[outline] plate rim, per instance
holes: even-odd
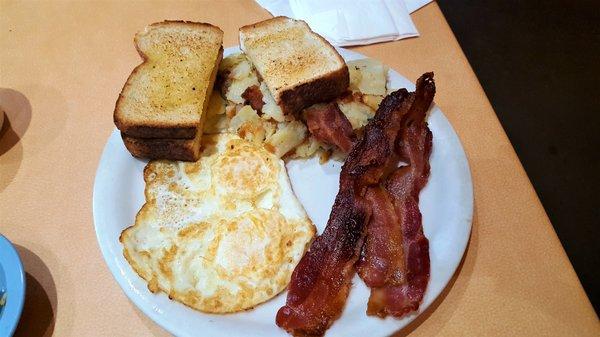
[[[161,315],[160,308],[148,306],[144,301],[144,295],[134,296],[133,292],[127,291],[129,285],[125,277],[116,277],[122,274],[116,262],[111,261],[115,258],[115,253],[107,242],[108,238],[99,225],[98,212],[99,207],[97,200],[100,172],[106,168],[102,167],[110,139],[114,132],[119,130],[113,128],[102,151],[95,176],[92,197],[92,206],[94,226],[97,242],[105,262],[114,278],[127,298],[135,304],[136,308],[144,313],[147,317],[167,331],[177,336],[184,336],[188,333],[179,325],[171,323]],[[472,223],[474,202],[472,175],[468,159],[461,141],[448,119],[434,102],[433,106],[438,108],[442,116],[450,126],[449,130],[458,141],[459,153],[465,164],[465,187],[468,204],[464,206],[468,212],[465,218],[467,225],[467,233],[460,246],[456,246],[460,257],[456,264],[452,266],[452,270],[443,287],[434,292],[431,301],[425,305],[421,305],[418,312],[406,317],[406,324],[391,331],[384,332],[384,334],[397,332],[404,328],[412,321],[430,307],[431,305],[450,284],[450,280],[454,277],[466,252],[472,231]],[[342,56],[346,61],[346,58],[356,59],[369,58],[368,56],[345,48],[336,47]],[[224,48],[224,56],[240,51],[239,45]],[[389,70],[395,72],[403,79],[410,82],[413,88],[415,84],[390,67]]]

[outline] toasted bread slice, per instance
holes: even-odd
[[[304,108],[316,103],[330,101],[347,90],[349,82],[349,74],[348,69],[343,59],[335,49],[323,38],[312,31],[304,21],[291,19],[286,17],[277,17],[239,28],[240,48],[245,52],[266,84],[276,102],[282,109],[285,114],[297,113]]]
[[[134,69],[124,86],[116,103],[114,114],[114,121],[118,129],[127,136],[146,138],[176,138],[195,139],[198,130],[202,130],[200,123],[212,90],[223,51],[222,46],[223,32],[219,28],[209,24],[179,21],[165,21],[147,26],[144,31],[136,34],[134,41],[137,49],[144,62]]]
[[[128,136],[122,133],[121,134],[124,143],[128,151],[134,156],[139,158],[175,160],[186,161],[197,161],[200,156],[200,147],[202,134],[198,132],[196,137],[192,139],[170,139],[148,138],[139,138]]]

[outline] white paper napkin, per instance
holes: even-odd
[[[432,1],[429,0],[298,0],[255,0],[262,6],[275,16],[285,16],[306,21],[313,31],[317,32],[335,45],[340,46],[363,45],[412,37],[419,34],[411,19],[409,14]]]

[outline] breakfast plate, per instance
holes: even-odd
[[[207,336],[289,336],[285,331],[275,325],[275,313],[285,303],[286,291],[253,309],[238,313],[221,315],[201,313],[171,300],[164,293],[155,294],[149,291],[146,282],[135,273],[123,256],[123,248],[119,240],[120,233],[133,223],[136,214],[144,202],[144,182],[142,173],[147,161],[134,158],[125,148],[118,130],[114,130],[108,140],[101,157],[94,184],[93,207],[96,235],[104,258],[111,272],[125,293],[136,306],[159,325],[177,336],[196,336],[199,332]],[[465,153],[455,132],[449,122],[437,106],[432,105],[429,112],[428,122],[433,135],[433,150],[430,158],[431,172],[428,184],[421,192],[419,206],[423,215],[423,228],[430,245],[431,278],[419,311],[402,319],[369,317],[365,314],[369,288],[356,276],[343,313],[327,332],[325,336],[344,336],[355,335],[386,336],[404,327],[430,305],[446,286],[459,265],[469,240],[473,207],[473,197],[471,177]],[[286,166],[295,193],[320,233],[326,225],[338,188],[341,163],[333,160],[320,165],[318,157],[305,160],[291,160]],[[390,68],[388,75],[388,88],[415,90],[415,85]],[[365,58],[362,54],[339,48],[339,53],[347,61]],[[239,47],[231,47],[224,50],[225,56],[239,51]]]

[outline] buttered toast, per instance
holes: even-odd
[[[252,63],[266,84],[276,102],[282,109],[285,114],[294,114],[315,103],[330,101],[343,93],[348,89],[349,79],[349,71],[343,59],[335,49],[323,38],[312,31],[304,21],[291,19],[286,17],[277,17],[240,28],[239,33],[240,46]]]
[[[162,138],[140,138],[128,136],[122,133],[121,134],[123,142],[128,151],[134,156],[139,158],[154,159],[164,159],[184,161],[195,161],[199,159],[202,133],[198,132],[195,138],[191,139],[180,139],[172,138],[168,139]]]
[[[199,23],[180,21],[165,21],[147,26],[145,30],[136,35],[134,40],[137,50],[144,61],[133,70],[122,90],[116,103],[114,114],[115,125],[125,136],[143,138],[184,139],[195,139],[202,130],[202,119],[207,106],[223,51],[222,46],[223,32],[219,28],[206,23]]]

